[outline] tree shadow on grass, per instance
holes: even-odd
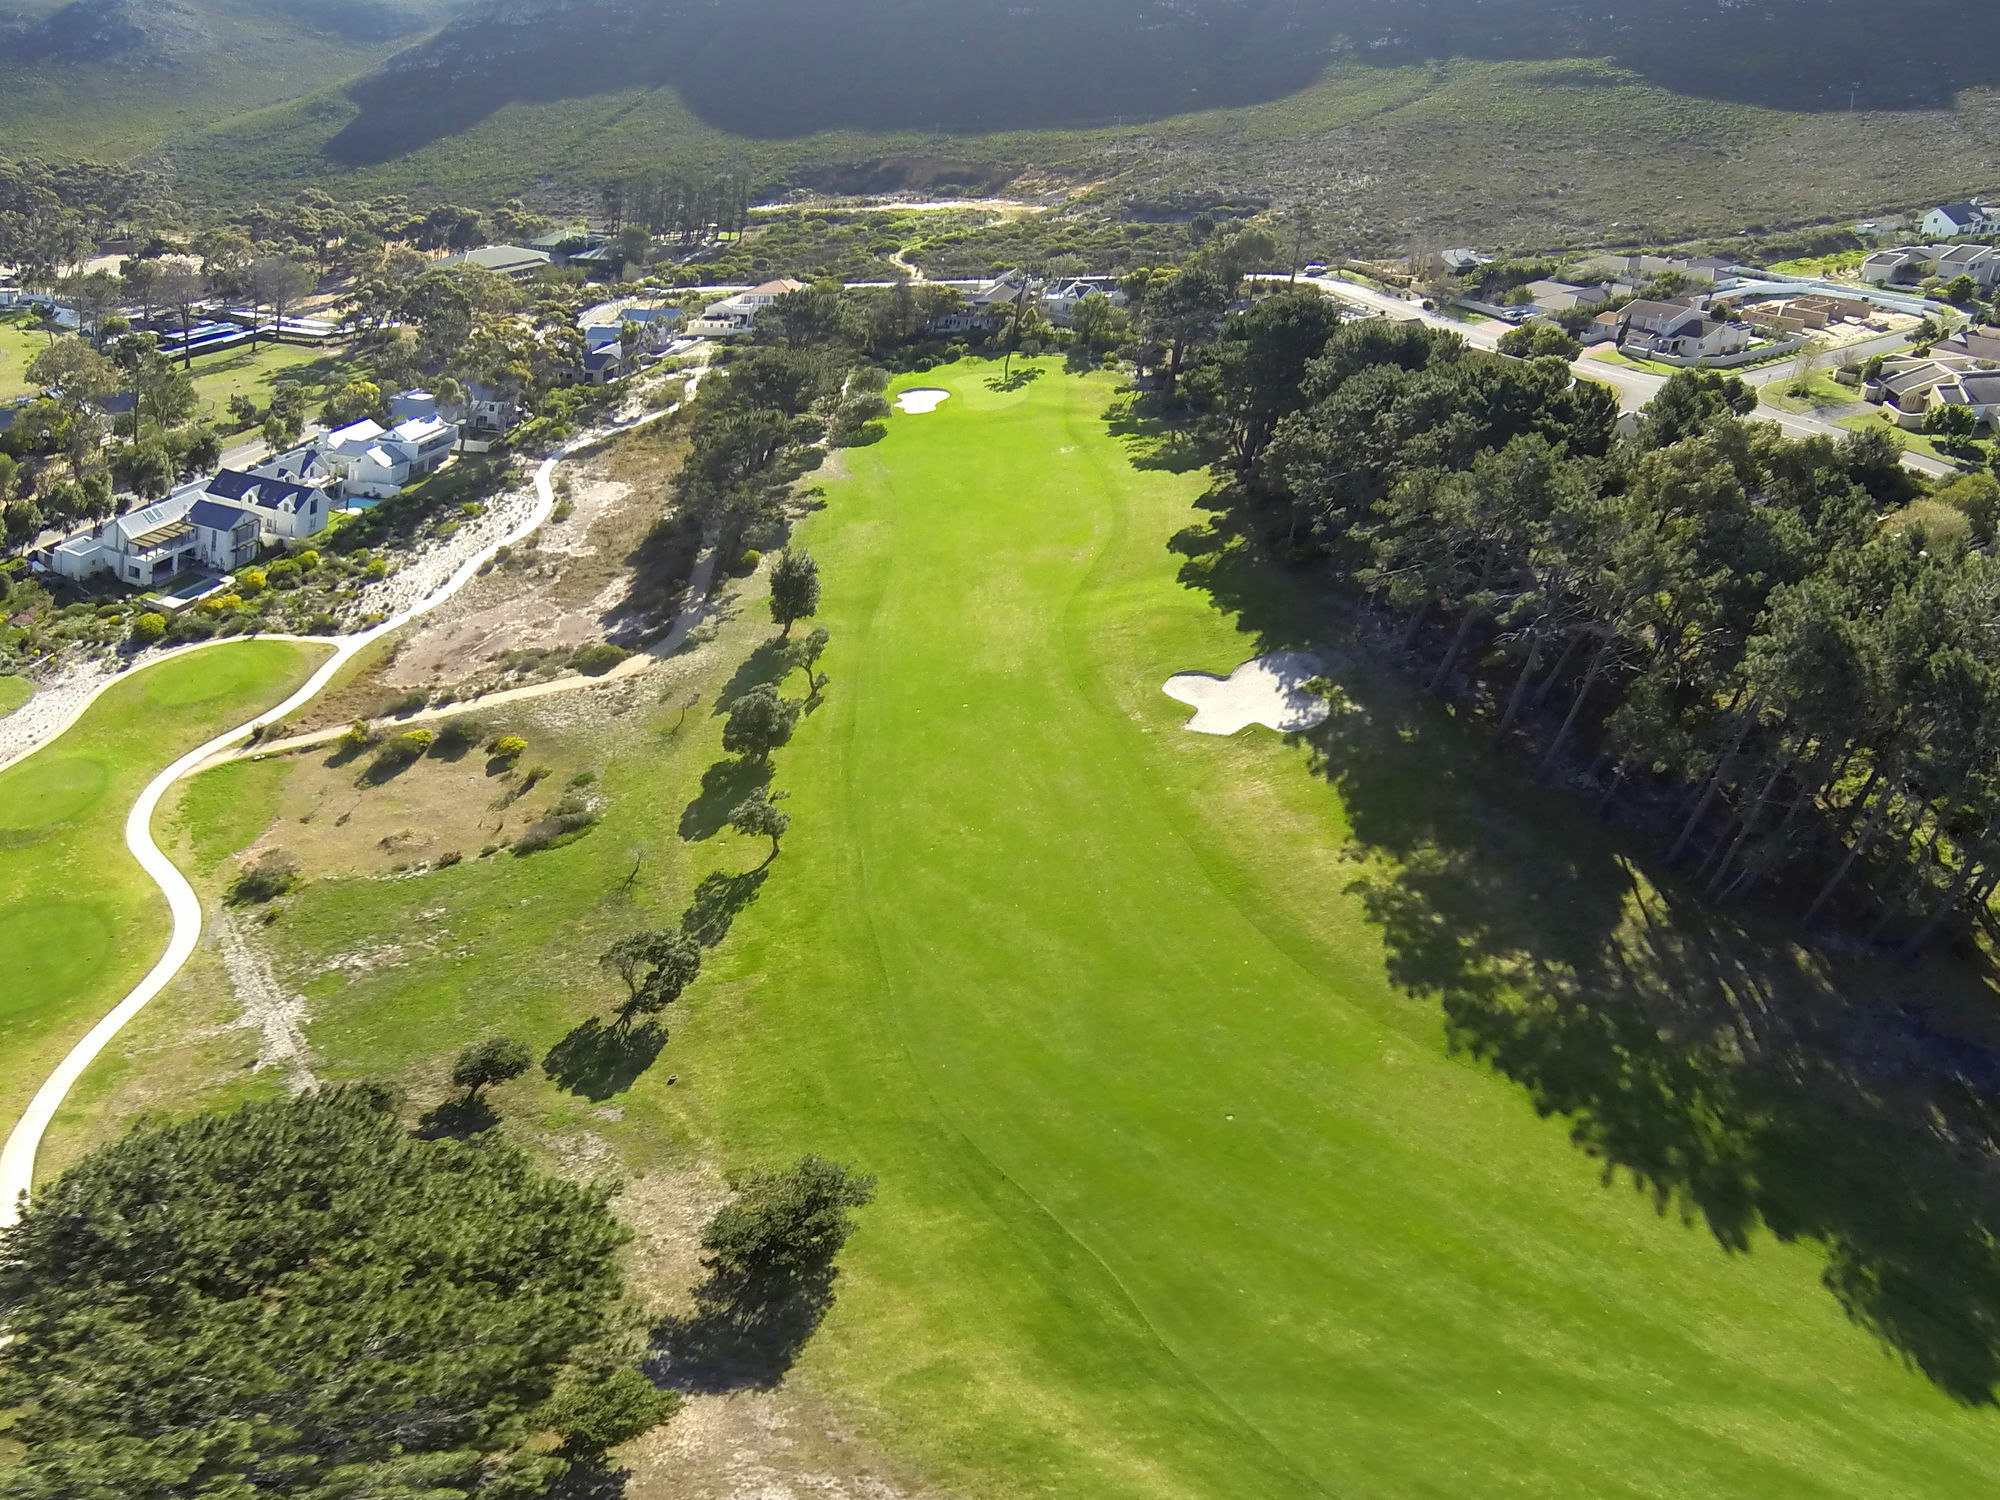
[[[483,1096],[472,1097],[455,1096],[440,1103],[421,1117],[415,1134],[420,1138],[430,1140],[449,1138],[463,1139],[490,1129],[499,1124],[499,1117]]]
[[[773,774],[771,762],[745,756],[717,761],[704,772],[700,792],[684,808],[679,824],[679,834],[685,841],[696,842],[711,838],[724,827],[730,811],[754,791],[768,787]]]
[[[714,1272],[695,1292],[694,1311],[661,1319],[653,1331],[654,1356],[646,1363],[647,1372],[661,1387],[695,1393],[718,1394],[747,1389],[771,1390],[780,1384],[832,1306],[836,1271],[827,1269],[774,1288],[753,1288]]]
[[[740,874],[711,872],[698,884],[688,907],[681,917],[682,932],[708,947],[715,947],[725,938],[736,916],[756,899],[769,874],[768,864]]]
[[[985,383],[989,390],[1001,393],[1009,393],[1023,389],[1040,377],[1043,372],[1042,366],[1024,363],[1021,367],[1013,369],[1005,375],[989,377]]]
[[[717,693],[711,711],[713,716],[725,715],[739,698],[756,686],[780,683],[792,669],[785,659],[785,643],[775,635],[766,639],[744,659],[730,679]]]
[[[1328,586],[1266,560],[1250,535],[1256,518],[1224,514],[1214,526],[1221,548],[1183,534],[1181,579],[1238,619],[1247,655],[1312,644],[1353,707],[1304,737],[1314,771],[1341,795],[1357,872],[1349,887],[1381,934],[1391,983],[1437,1006],[1450,1047],[1479,1058],[1523,1090],[1539,1114],[1564,1118],[1574,1144],[1601,1164],[1606,1185],[1623,1178],[1645,1189],[1661,1213],[1704,1226],[1725,1253],[1753,1253],[1764,1235],[1821,1248],[1824,1285],[1848,1317],[1960,1404],[1992,1405],[2000,1382],[2000,1187],[1988,1165],[2000,1149],[2000,1051],[1957,1034],[1945,1016],[1990,1013],[1992,979],[1976,956],[1941,954],[1912,969],[1860,954],[1830,959],[1800,945],[1784,912],[1705,906],[1657,861],[1658,840],[1596,823],[1576,798],[1533,785],[1519,768],[1479,751],[1486,725],[1457,720],[1385,666],[1386,636]]]
[[[553,1045],[543,1062],[544,1075],[564,1090],[600,1102],[629,1089],[657,1058],[669,1038],[665,1029],[652,1021],[630,1028],[591,1016]]]
[[[1102,416],[1110,433],[1118,440],[1133,468],[1185,474],[1211,465],[1218,455],[1214,444],[1196,437],[1184,424],[1173,423],[1159,408],[1157,397],[1126,392],[1115,399]]]

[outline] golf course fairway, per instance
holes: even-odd
[[[1282,591],[1226,605],[1228,569],[1203,553],[1205,473],[1165,470],[1126,423],[1107,424],[1115,382],[1016,362],[1011,383],[990,363],[955,363],[903,382],[951,390],[934,412],[891,417],[885,441],[843,455],[848,471],[793,538],[819,561],[832,689],[776,762],[793,820],[782,854],[690,996],[672,1045],[677,1090],[654,1068],[632,1097],[693,1099],[724,1163],[775,1162],[812,1149],[880,1176],[828,1317],[798,1371],[864,1398],[942,1483],[977,1495],[1239,1497],[1948,1497],[2000,1485],[2000,1414],[1947,1393],[1849,1318],[1822,1281],[1823,1247],[1753,1227],[1739,1249],[1605,1169],[1508,1078],[1448,1048],[1440,1007],[1391,982],[1382,929],[1359,893],[1349,828],[1425,814],[1478,759],[1442,757],[1386,721],[1368,804],[1345,804],[1303,746],[1256,727],[1226,740],[1182,732],[1189,710],[1160,691],[1178,671],[1225,673],[1260,651],[1317,644]],[[1563,917],[1628,899],[1595,832],[1551,833],[1518,893]]]
[[[42,1079],[67,1051],[158,960],[170,927],[165,899],[124,845],[124,819],[147,782],[180,755],[289,696],[325,655],[325,648],[292,642],[249,640],[200,649],[138,670],[111,685],[57,740],[0,774],[0,1120],[9,1128]]]

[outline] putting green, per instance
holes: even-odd
[[[1226,740],[1188,734],[1160,682],[1183,669],[1225,673],[1259,649],[1308,644],[1271,595],[1244,596],[1261,629],[1176,578],[1204,476],[1133,466],[1104,419],[1113,384],[1042,368],[1005,391],[994,367],[967,362],[917,378],[954,394],[931,414],[893,417],[797,538],[819,559],[834,689],[778,760],[793,822],[782,856],[692,995],[674,1042],[676,1090],[654,1069],[634,1087],[633,1101],[696,1100],[730,1164],[818,1150],[880,1174],[880,1198],[850,1249],[835,1311],[802,1359],[809,1378],[862,1396],[942,1483],[982,1496],[1701,1496],[1968,1496],[2000,1484],[2000,1416],[1954,1401],[1852,1324],[1821,1283],[1822,1253],[1753,1229],[1743,1253],[1616,1185],[1507,1079],[1447,1051],[1438,1007],[1398,989],[1342,848],[1353,820],[1416,816],[1456,773],[1389,731],[1381,802],[1342,804],[1299,749],[1258,728]],[[1604,849],[1545,844],[1519,873],[1550,912],[1592,911]]]
[[[123,827],[129,809],[148,780],[179,755],[291,694],[325,655],[324,648],[285,642],[244,641],[198,651],[136,672],[111,686],[60,739],[0,775],[0,949],[6,968],[0,982],[0,1130],[8,1128],[40,1081],[66,1051],[159,957],[169,929],[166,903],[124,846]]]

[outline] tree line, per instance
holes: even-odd
[[[1228,320],[1190,368],[1186,398],[1232,489],[1273,517],[1277,545],[1394,622],[1392,648],[1415,667],[1428,691],[1473,702],[1489,716],[1492,748],[1522,750],[1529,775],[1589,786],[1599,811],[1656,825],[1665,856],[1716,902],[1783,886],[1799,921],[1918,953],[1957,910],[1980,908],[2000,882],[2000,567],[1993,553],[2000,485],[1980,474],[1929,491],[1884,432],[1790,440],[1774,425],[1744,420],[1755,394],[1731,375],[1691,370],[1669,379],[1631,436],[1620,436],[1611,392],[1574,376],[1560,355],[1515,359],[1470,351],[1455,334],[1414,325],[1340,324],[1322,299],[1303,293],[1273,297]]]

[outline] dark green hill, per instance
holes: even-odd
[[[1521,244],[1733,233],[2000,189],[2000,33],[1962,0],[1508,0],[473,0],[455,12],[445,0],[75,0],[12,22],[0,75],[0,149],[136,155],[171,172],[185,197],[270,196],[310,180],[337,190],[488,199],[528,191],[585,203],[605,180],[650,170],[747,169],[760,190],[999,184],[1022,175],[1319,203],[1347,242],[1380,247],[1414,235]]]

